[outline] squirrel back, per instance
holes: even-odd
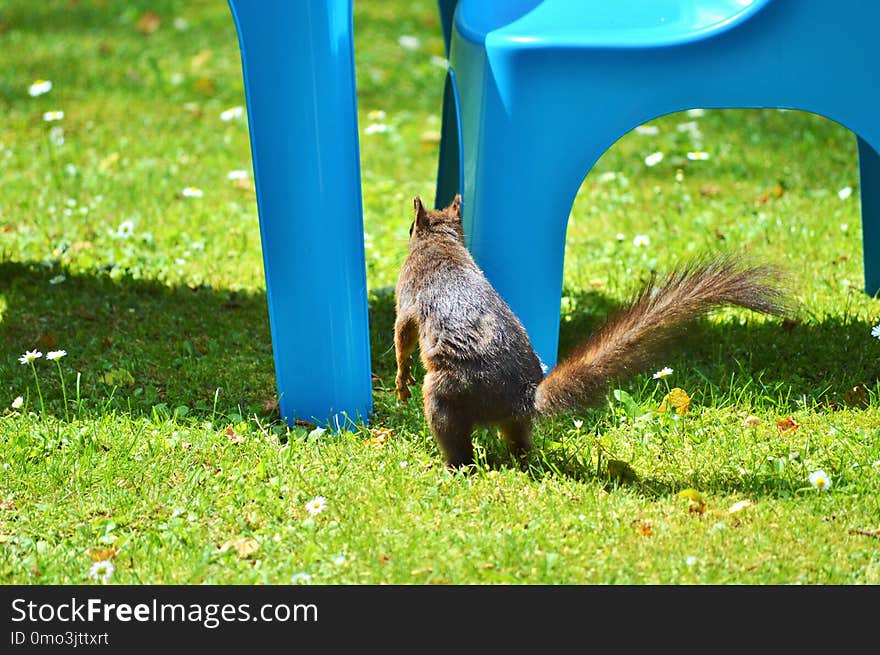
[[[720,306],[738,306],[773,315],[785,315],[788,311],[775,267],[747,265],[731,256],[700,259],[673,272],[659,283],[653,280],[544,377],[537,356],[519,319],[487,280],[465,247],[461,221],[461,198],[457,196],[450,206],[441,210],[426,210],[417,196],[414,201],[415,217],[410,232],[410,252],[400,272],[396,292],[395,348],[397,359],[396,389],[399,401],[409,397],[410,357],[417,344],[427,373],[423,382],[424,414],[450,466],[466,465],[472,462],[471,430],[477,425],[496,425],[518,455],[529,449],[532,424],[536,418],[600,404],[611,383],[629,378],[643,371],[693,320]]]

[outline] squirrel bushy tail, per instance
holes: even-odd
[[[680,336],[683,325],[715,308],[727,305],[739,306],[771,315],[783,316],[788,313],[783,291],[778,284],[778,271],[770,265],[747,266],[732,258],[719,258],[710,260],[699,260],[668,275],[659,285],[654,279],[630,302],[614,315],[570,355],[558,364],[538,386],[535,398],[535,409],[538,414],[551,415],[600,403],[611,382],[636,374],[653,361],[674,338]]]

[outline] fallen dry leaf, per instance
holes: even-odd
[[[258,552],[260,548],[259,542],[252,538],[246,538],[242,537],[227,541],[220,547],[219,551],[224,552],[230,549],[234,549],[239,559],[245,559],[250,557]]]
[[[439,143],[441,139],[441,133],[436,130],[427,130],[422,132],[420,136],[420,141],[424,143]]]
[[[749,415],[741,423],[742,427],[750,427],[754,428],[762,424],[764,422],[758,417],[753,415]]]
[[[680,491],[677,495],[681,498],[684,498],[688,500],[688,511],[691,513],[696,513],[702,516],[706,511],[707,506],[704,497],[698,490],[691,488]]]
[[[708,183],[710,184],[705,184],[700,187],[700,194],[705,197],[713,197],[718,196],[721,192],[720,187],[716,184]]]
[[[783,418],[776,421],[777,428],[780,433],[781,434],[785,435],[794,433],[800,426],[792,416]]]
[[[193,72],[199,71],[212,57],[212,50],[208,49],[204,49],[192,57],[190,61],[190,67]]]
[[[670,408],[674,409],[678,415],[683,415],[688,412],[691,399],[686,392],[682,389],[675,387],[670,392],[665,395],[657,411],[663,413]]]
[[[138,31],[146,35],[150,35],[157,31],[161,24],[161,17],[156,12],[148,11],[143,14],[137,22],[135,26]]]
[[[255,192],[255,185],[253,181],[247,178],[243,178],[234,180],[233,186],[243,191],[250,192]]]
[[[14,502],[3,499],[0,499],[0,510],[15,510],[16,506]]]
[[[101,172],[105,172],[116,165],[120,158],[120,154],[117,152],[112,152],[101,160],[98,165],[98,170]]]
[[[384,446],[387,442],[389,437],[394,435],[393,431],[389,428],[372,428],[370,431],[373,437],[367,441],[367,444],[371,446],[380,447]]]
[[[193,86],[194,90],[199,93],[205,95],[210,95],[214,93],[215,87],[215,83],[213,79],[208,77],[200,77],[195,82]]]
[[[227,427],[224,433],[228,440],[233,444],[237,444],[241,443],[245,441],[245,437],[237,432],[232,426]]]
[[[110,560],[116,556],[118,551],[115,547],[106,548],[98,547],[92,547],[86,551],[89,557],[94,561],[103,561]]]
[[[652,523],[650,520],[643,520],[638,522],[637,527],[637,531],[641,536],[648,537],[652,536],[653,532]]]

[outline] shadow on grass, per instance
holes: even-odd
[[[135,416],[151,414],[156,404],[210,417],[215,405],[220,414],[258,415],[264,421],[278,420],[275,379],[265,292],[249,293],[204,287],[170,286],[152,280],[114,279],[105,272],[69,274],[63,284],[48,283],[57,272],[37,263],[0,263],[0,382],[0,405],[6,406],[18,395],[28,395],[35,404],[33,372],[16,361],[24,351],[65,349],[68,354],[61,362],[69,397],[73,397],[77,372],[81,373],[81,393],[87,407],[99,411],[112,407]],[[675,369],[675,384],[696,392],[715,404],[736,403],[740,397],[759,398],[784,412],[804,397],[808,403],[845,404],[848,389],[864,384],[875,403],[880,364],[868,323],[831,319],[785,326],[779,320],[742,322],[733,319],[725,322],[698,321],[662,364]],[[372,421],[404,431],[421,432],[424,423],[418,405],[397,406],[392,396],[395,367],[393,344],[394,296],[388,292],[370,295],[370,319],[375,413]],[[560,353],[566,353],[618,305],[598,291],[574,296],[574,310],[565,317],[560,330]],[[56,367],[42,359],[37,366],[48,411],[63,417],[62,395]],[[576,478],[603,478],[613,486],[615,479],[582,463],[548,453],[549,465],[537,468]],[[511,465],[504,445],[484,438],[489,466]],[[651,377],[648,372],[618,386],[634,392]],[[668,491],[663,484],[642,479],[638,488],[659,493]],[[586,422],[600,423],[607,408],[588,410]],[[553,425],[538,428],[552,434]],[[105,384],[108,372],[115,384]]]
[[[0,379],[5,380],[4,391],[12,396],[30,394],[33,403],[35,388],[32,370],[16,360],[26,350],[67,350],[67,356],[60,361],[71,399],[78,371],[81,375],[81,393],[88,407],[115,407],[135,415],[151,412],[154,405],[164,403],[173,411],[177,406],[211,411],[219,387],[218,407],[228,411],[267,413],[263,405],[270,405],[276,393],[265,293],[253,294],[202,287],[169,286],[156,281],[127,278],[114,279],[105,272],[67,274],[64,282],[53,285],[48,281],[58,272],[33,263],[0,263],[0,295],[5,303],[0,320],[0,342],[4,355],[0,361]],[[63,417],[60,383],[57,368],[43,359],[36,362],[47,409]]]
[[[72,274],[64,270],[65,280],[57,285],[49,283],[59,271],[39,263],[0,262],[0,408],[7,407],[17,395],[28,396],[32,409],[38,404],[32,370],[17,361],[26,350],[67,350],[67,354],[60,362],[70,403],[75,399],[76,379],[80,373],[80,391],[84,407],[98,413],[114,408],[134,416],[151,416],[155,405],[164,405],[168,411],[209,417],[216,410],[219,414],[247,416],[255,413],[264,421],[280,421],[276,405],[277,393],[265,291],[247,292],[182,285],[171,286],[151,279],[115,278],[103,271]],[[371,296],[371,338],[377,394],[381,393],[382,380],[394,377],[393,333],[394,296]],[[58,418],[64,417],[62,391],[57,367],[43,358],[35,362],[47,411]]]

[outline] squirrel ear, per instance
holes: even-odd
[[[462,199],[460,194],[456,194],[449,208],[453,216],[461,220],[462,216],[461,209]]]
[[[421,226],[427,225],[428,221],[427,213],[425,209],[419,196],[415,196],[414,201],[414,207],[415,221],[416,225]]]

